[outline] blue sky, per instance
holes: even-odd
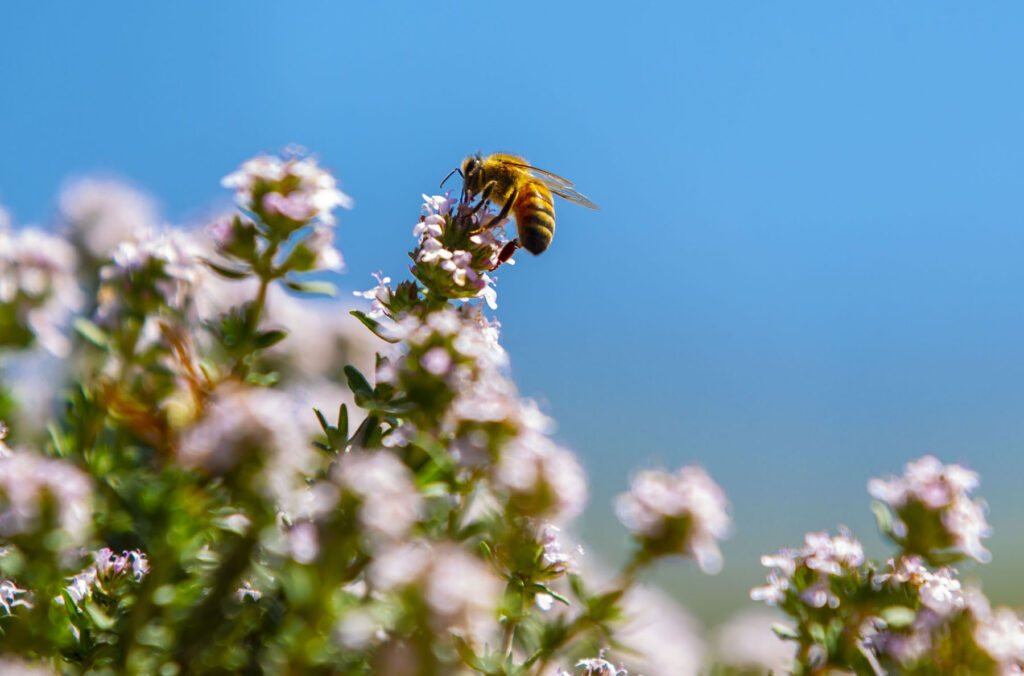
[[[582,456],[594,481],[593,512],[583,531],[598,540],[608,530],[609,502],[634,468],[701,462],[729,492],[737,522],[722,574],[709,582],[684,565],[663,574],[690,602],[736,605],[761,578],[757,554],[799,541],[804,531],[846,523],[873,545],[865,482],[927,452],[979,469],[995,528],[992,565],[975,570],[998,599],[1024,603],[1024,589],[1008,581],[1024,553],[1016,535],[1024,506],[1018,487],[1024,464],[1024,172],[1023,7],[1018,3],[600,3],[436,3],[136,3],[16,3],[0,14],[0,200],[20,223],[47,221],[65,177],[98,170],[128,178],[160,198],[166,219],[182,223],[227,200],[218,179],[247,157],[300,142],[334,170],[357,208],[342,215],[338,242],[350,265],[341,285],[368,289],[373,270],[403,278],[421,197],[470,151],[513,151],[568,177],[603,209],[599,213],[559,203],[557,235],[549,252],[499,272],[499,315],[519,385],[560,421],[560,436]]]

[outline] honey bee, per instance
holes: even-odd
[[[597,205],[574,189],[573,183],[558,175],[531,166],[524,158],[509,154],[497,153],[484,157],[478,153],[465,158],[460,167],[449,173],[445,179],[458,172],[463,178],[463,200],[480,197],[474,211],[488,201],[501,209],[482,229],[493,227],[513,213],[516,222],[518,237],[506,244],[499,256],[499,265],[509,259],[519,246],[536,255],[547,249],[553,237],[555,226],[555,215],[552,193],[587,208],[598,209]]]

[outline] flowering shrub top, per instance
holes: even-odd
[[[484,229],[492,210],[447,196],[427,197],[415,229],[410,282],[378,275],[376,288],[357,294],[373,303],[346,326],[309,303],[281,293],[331,294],[334,287],[307,274],[342,268],[342,256],[334,247],[335,209],[353,204],[315,159],[295,155],[252,158],[222,181],[234,193],[241,212],[215,221],[203,236],[155,224],[151,204],[129,188],[87,179],[70,186],[61,201],[61,219],[75,248],[55,236],[29,230],[3,232],[12,243],[0,264],[0,345],[18,351],[37,344],[69,357],[65,402],[42,436],[33,434],[12,399],[0,412],[12,425],[13,447],[0,446],[0,648],[38,666],[70,673],[305,672],[413,674],[529,674],[626,672],[603,657],[624,617],[627,595],[640,571],[660,558],[681,553],[710,571],[720,562],[716,542],[729,529],[724,496],[704,472],[685,468],[664,495],[636,488],[622,499],[624,521],[637,535],[637,551],[615,580],[600,585],[583,577],[579,547],[570,544],[562,529],[585,508],[587,481],[576,456],[550,438],[551,421],[510,382],[497,321],[483,312],[497,307],[493,271],[502,245],[502,228]],[[659,513],[661,528],[639,515]]]
[[[424,197],[423,213],[413,227],[412,278],[398,283],[379,272],[375,288],[355,294],[370,305],[349,315],[307,297],[335,292],[314,274],[344,267],[334,242],[336,209],[353,203],[312,157],[254,157],[224,179],[241,210],[197,234],[157,224],[150,201],[125,186],[87,179],[69,186],[59,203],[67,239],[32,228],[13,230],[0,212],[0,345],[9,360],[0,411],[0,490],[0,667],[2,673],[320,673],[416,675],[556,676],[699,673],[701,644],[684,613],[637,583],[644,570],[669,557],[688,557],[707,573],[722,567],[719,542],[732,529],[725,494],[700,467],[639,472],[616,502],[616,513],[635,543],[620,571],[600,577],[567,528],[586,506],[588,482],[574,454],[551,438],[552,423],[508,378],[509,357],[500,343],[495,276],[504,235],[490,207],[448,195]],[[1024,625],[1012,609],[993,607],[978,589],[961,583],[955,563],[990,558],[981,541],[990,534],[974,473],[928,456],[907,465],[904,476],[868,483],[880,529],[897,548],[891,559],[872,562],[851,532],[807,533],[802,546],[762,557],[769,579],[750,593],[789,618],[775,630],[793,649],[772,665],[799,673],[1019,673],[1024,666]],[[742,655],[761,638],[745,639],[738,625],[728,633],[712,674],[746,673]],[[66,358],[50,371],[61,388],[58,408],[35,407],[29,402],[58,400],[42,370],[11,367],[35,349]]]

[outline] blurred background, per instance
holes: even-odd
[[[735,526],[720,575],[708,579],[686,560],[662,566],[657,578],[708,625],[751,605],[747,591],[765,579],[758,556],[802,541],[804,532],[849,525],[876,557],[887,554],[876,535],[864,483],[928,452],[979,471],[990,508],[992,564],[967,568],[997,603],[1024,604],[1021,580],[1024,450],[1024,91],[1020,86],[1024,6],[1017,3],[746,3],[436,2],[353,3],[183,2],[160,6],[138,2],[11,4],[0,12],[0,202],[19,224],[52,222],[65,180],[94,172],[123,178],[158,198],[165,221],[195,225],[231,198],[218,181],[247,157],[301,143],[334,172],[357,208],[340,214],[338,243],[348,262],[342,293],[370,288],[375,270],[404,280],[421,200],[469,152],[513,151],[572,180],[602,208],[595,213],[561,201],[556,238],[549,252],[498,271],[498,312],[517,383],[559,421],[559,438],[580,455],[592,481],[591,508],[578,527],[593,554],[613,562],[628,545],[610,504],[637,469],[699,463],[723,486],[732,502]]]

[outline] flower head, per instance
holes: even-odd
[[[42,515],[44,499],[48,496],[53,499],[56,509],[57,525],[63,532],[69,545],[83,543],[91,531],[91,511],[89,503],[91,496],[91,486],[88,477],[74,466],[63,461],[44,457],[28,451],[17,451],[6,457],[0,457],[0,536],[5,537],[31,532],[40,527],[39,520]]]
[[[270,216],[280,216],[296,223],[307,223],[314,220],[326,225],[333,225],[335,221],[333,211],[338,207],[349,209],[354,205],[352,199],[337,188],[337,183],[332,175],[318,166],[317,161],[311,157],[296,157],[285,159],[268,155],[262,155],[244,162],[239,169],[224,177],[222,184],[225,188],[234,189],[236,202],[243,208]]]
[[[132,239],[123,241],[113,250],[111,262],[100,269],[101,284],[98,294],[97,322],[104,326],[115,327],[130,319],[142,321],[165,307],[183,315],[193,312],[196,292],[205,272],[200,260],[202,249],[192,237],[183,231],[166,228],[161,230],[137,230]]]
[[[868,482],[868,491],[872,496],[886,504],[898,519],[888,534],[909,552],[925,555],[939,551],[951,550],[983,562],[989,560],[991,554],[981,545],[981,538],[991,535],[991,529],[985,518],[984,504],[968,495],[979,485],[977,474],[958,465],[943,465],[936,457],[928,455],[907,464],[903,477],[892,477],[888,480],[873,479]]]
[[[59,198],[60,218],[68,232],[69,237],[83,248],[94,260],[106,259],[118,243],[131,238],[132,234],[138,230],[153,228],[158,223],[156,206],[149,196],[120,181],[108,178],[86,177],[71,182],[62,189]]]
[[[294,501],[301,498],[305,484],[303,477],[313,470],[317,458],[295,422],[299,415],[291,398],[285,393],[272,389],[227,382],[218,387],[209,400],[201,417],[183,432],[176,450],[177,461],[186,468],[199,469],[214,475],[223,475],[243,464],[248,467],[262,467],[259,482],[263,490],[279,500],[286,500],[281,509],[292,511]]]
[[[780,605],[793,594],[803,604],[810,608],[837,607],[842,600],[834,594],[831,582],[833,578],[856,577],[865,559],[862,545],[845,528],[841,528],[838,536],[830,536],[824,532],[806,533],[804,546],[800,549],[782,549],[775,555],[761,556],[761,564],[771,569],[768,576],[768,584],[751,590],[750,595],[753,600],[764,601],[770,605]]]
[[[694,557],[704,572],[716,572],[721,566],[721,556],[717,542],[728,535],[731,525],[725,494],[703,469],[696,467],[683,467],[675,475],[660,471],[641,472],[631,483],[629,492],[620,496],[616,503],[616,513],[620,521],[640,538],[645,548],[653,554],[666,554],[677,553]]]
[[[5,318],[0,321],[0,332],[7,336],[6,341],[14,347],[25,347],[34,337],[46,350],[59,357],[66,356],[71,348],[63,329],[72,313],[80,308],[84,301],[84,297],[75,279],[78,259],[73,246],[65,240],[36,228],[24,228],[13,231],[4,227],[0,232],[0,305],[9,306],[9,310],[2,313]]]
[[[415,262],[412,271],[423,284],[445,297],[455,299],[482,298],[492,309],[496,307],[496,293],[492,285],[494,280],[486,273],[496,267],[502,243],[494,238],[493,234],[481,229],[488,214],[482,209],[467,215],[456,200],[447,196],[424,196],[423,215],[413,229],[414,236],[418,237],[418,245],[412,255]]]
[[[332,477],[344,492],[357,497],[360,503],[358,511],[360,523],[367,532],[375,537],[402,538],[420,517],[423,509],[421,496],[414,483],[412,473],[391,451],[379,450],[374,452],[352,451],[342,456],[333,471]]]

